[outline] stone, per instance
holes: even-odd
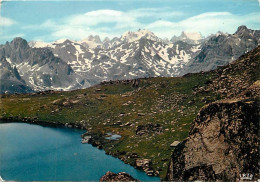
[[[139,125],[136,130],[136,135],[143,136],[141,135],[150,134],[159,134],[163,132],[163,129],[161,125],[159,124],[147,123],[149,124],[143,125]]]
[[[89,143],[89,142],[92,137],[90,136],[84,136],[82,139],[81,143],[83,144],[88,143]]]
[[[116,173],[118,174],[108,171],[105,175],[101,177],[99,181],[102,182],[104,181],[109,182],[127,181],[127,182],[131,181],[135,182],[139,182],[140,181],[134,178],[130,175],[124,172]]]
[[[170,146],[170,147],[174,147],[178,146],[180,142],[178,141],[174,141]]]

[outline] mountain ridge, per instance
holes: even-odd
[[[0,46],[0,51],[1,55],[9,59],[11,64],[15,65],[19,73],[28,86],[35,90],[58,89],[67,90],[88,87],[99,83],[103,81],[141,78],[162,76],[166,77],[181,76],[190,73],[202,71],[208,71],[227,64],[233,61],[243,54],[257,46],[260,42],[260,30],[251,30],[244,26],[240,26],[234,34],[230,34],[218,33],[202,40],[197,43],[183,40],[179,40],[173,43],[161,39],[157,37],[151,32],[147,30],[140,30],[137,32],[127,32],[119,38],[107,39],[103,41],[105,47],[102,47],[99,36],[89,36],[88,41],[93,41],[100,45],[93,48],[79,42],[66,39],[58,40],[53,43],[38,43],[32,42],[28,44],[23,39],[19,41],[14,45],[9,43]],[[70,67],[74,74],[65,76],[67,81],[64,80],[64,86],[61,82],[51,83],[54,75],[60,77],[49,68],[59,67],[59,72],[66,67],[67,71]],[[36,78],[38,74],[42,75],[41,69],[45,70],[48,76],[44,76],[43,80],[48,80],[47,82],[39,83]],[[28,61],[28,65],[32,67],[35,60],[38,64],[39,68],[25,72],[29,67],[25,65],[17,65]],[[33,54],[39,56],[44,55],[40,61]],[[42,68],[40,63],[45,62],[45,67]],[[58,58],[62,66],[58,66]],[[68,86],[68,82],[72,82],[72,86]],[[10,52],[13,52],[11,57]],[[47,65],[56,63],[53,65]]]
[[[67,64],[61,59],[53,55],[52,51],[46,48],[30,48],[26,40],[20,38],[16,38],[9,43],[5,45],[0,47],[0,57],[7,59],[11,67],[15,67],[18,72],[20,77],[25,81],[27,87],[32,87],[35,91],[40,90],[60,89],[66,89],[66,87],[73,88],[79,88],[80,84],[81,83],[77,83],[76,77],[80,78],[74,72],[71,67]],[[5,67],[1,63],[1,68]],[[4,92],[9,90],[0,90]]]

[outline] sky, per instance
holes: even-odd
[[[146,29],[151,31],[161,38],[170,38],[175,35],[180,35],[182,31],[189,32],[199,32],[204,36],[210,35],[219,31],[231,33],[235,32],[238,26],[245,25],[251,29],[256,29],[260,30],[260,0],[83,0],[79,1],[73,0],[50,0],[46,1],[40,0],[0,0],[0,45],[16,37],[20,37],[24,38],[28,41],[35,40],[50,42],[60,39],[82,40],[90,35],[98,35],[103,39],[106,37],[112,38],[116,36],[119,37],[126,31],[136,31],[139,29]]]

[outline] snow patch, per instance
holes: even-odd
[[[198,46],[193,46],[191,49],[191,51],[195,53],[196,52],[201,50],[200,47],[200,45],[196,45]]]

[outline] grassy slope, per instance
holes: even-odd
[[[201,99],[210,94],[206,94],[192,95],[192,89],[202,86],[215,75],[211,74],[204,75],[200,74],[195,74],[191,76],[179,78],[157,78],[141,79],[140,83],[138,88],[133,88],[131,83],[125,84],[121,83],[109,85],[100,85],[86,89],[69,92],[61,92],[43,95],[13,95],[2,98],[1,101],[0,118],[16,117],[19,120],[26,117],[35,118],[40,121],[64,123],[80,123],[90,129],[91,133],[97,133],[103,136],[108,132],[118,133],[123,137],[118,141],[108,141],[104,144],[104,148],[108,153],[123,152],[137,153],[140,158],[145,158],[152,159],[152,165],[155,171],[161,169],[160,176],[165,176],[172,149],[170,145],[173,141],[177,140],[181,141],[187,137],[190,128],[190,124],[198,111],[204,104]],[[144,125],[148,123],[154,123],[163,125],[163,134],[158,134],[150,133],[145,135],[139,136],[134,133],[138,125]],[[216,95],[212,94],[211,99],[216,101]],[[133,164],[133,160],[128,158],[128,162]],[[128,126],[121,126],[128,123]]]

